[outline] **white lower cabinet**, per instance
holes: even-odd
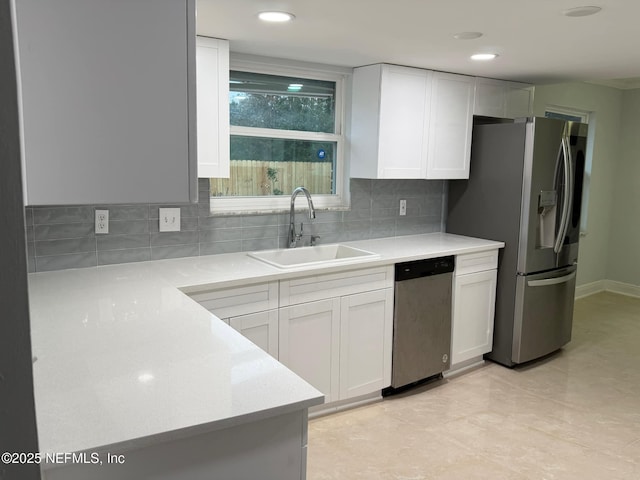
[[[454,285],[454,303],[453,314],[451,363],[453,368],[458,364],[490,352],[492,348],[497,270],[494,268],[473,273],[469,273],[455,276]]]
[[[324,394],[326,403],[334,401],[339,399],[339,385],[340,297],[280,308],[279,323],[279,361],[289,368]]]
[[[246,337],[259,347],[277,359],[279,355],[278,338],[278,310],[270,310],[261,312],[229,318],[229,325]]]
[[[324,394],[326,403],[350,398],[371,393],[389,386],[391,377],[391,351],[392,337],[393,293],[391,288],[317,301],[281,308],[279,318],[279,360],[288,367]]]
[[[390,385],[391,380],[393,293],[391,288],[341,297],[340,314],[340,367],[339,372],[340,386],[339,395],[341,400],[370,393],[384,388]]]

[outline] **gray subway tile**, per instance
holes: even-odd
[[[250,215],[241,217],[241,225],[244,227],[266,226],[275,225],[279,225],[281,222],[281,216],[277,214],[269,214],[267,215]]]
[[[143,205],[108,205],[97,207],[95,209],[105,209],[109,211],[109,221],[124,220],[141,220],[149,218],[149,206],[145,204]]]
[[[194,231],[198,230],[199,226],[199,220],[197,217],[189,218],[181,217],[180,223],[181,225],[180,227],[181,231]],[[150,219],[147,224],[149,232],[154,233],[159,233],[159,219]]]
[[[24,215],[25,221],[25,225],[29,226],[33,226],[34,222],[33,221],[33,207],[25,207]]]
[[[96,248],[96,242],[95,238],[77,238],[75,239],[47,240],[35,241],[36,253],[36,257],[51,255],[60,255],[77,253],[82,252],[95,252]]]
[[[33,207],[33,221],[35,225],[41,224],[62,223],[86,223],[94,221],[94,214],[95,208],[92,206],[74,206],[72,207]]]
[[[168,246],[152,247],[151,252],[151,259],[155,260],[177,258],[198,256],[200,253],[199,244],[194,244],[192,245],[184,245]]]
[[[200,244],[200,255],[211,255],[229,253],[233,253],[241,251],[242,247],[241,242],[237,241],[231,241],[227,242],[223,242],[207,243]]]
[[[150,247],[150,239],[149,234],[119,235],[110,235],[98,235],[96,238],[98,251],[117,250],[132,249]]]
[[[396,223],[395,219],[386,219],[379,221],[372,223],[370,231],[372,238],[391,237],[395,235]]]
[[[318,224],[323,223],[329,223],[342,222],[343,216],[343,211],[328,211],[326,212],[317,212],[316,218],[312,222]],[[287,217],[287,224],[288,222],[288,215]]]
[[[151,247],[171,245],[179,245],[194,244],[198,243],[198,231],[187,231],[185,232],[169,232],[151,233]]]
[[[227,241],[240,240],[242,237],[242,229],[238,228],[233,228],[229,229],[223,228],[222,229],[206,230],[201,230],[199,233],[199,239],[200,243],[210,243]]]
[[[27,271],[28,273],[32,273],[36,272],[36,263],[35,256],[27,255],[26,259],[27,263]]]
[[[240,216],[211,216],[213,217],[202,218],[202,216],[199,220],[200,230],[207,230],[221,228],[238,228],[242,226],[242,220]]]
[[[278,236],[278,225],[269,225],[271,226],[251,227],[242,228],[242,240],[251,239],[263,239],[274,238]]]
[[[258,238],[242,240],[242,251],[252,251],[273,249],[278,248],[278,238],[279,237],[275,236],[271,238]]]
[[[128,220],[126,221],[120,220],[116,221],[109,221],[109,235],[115,235],[138,234],[149,233],[149,221],[145,220]]]
[[[34,230],[35,238],[38,240],[47,240],[73,238],[92,237],[95,235],[95,223],[61,223],[59,224],[45,224],[35,225]]]
[[[28,243],[29,242],[33,242],[35,238],[34,227],[31,225],[27,225],[29,226],[25,226],[25,237]]]
[[[126,263],[145,261],[151,260],[151,250],[148,246],[147,248],[141,248],[125,249],[104,251],[98,252],[98,265],[106,265]]]
[[[36,264],[36,271],[40,272],[76,268],[83,268],[97,266],[97,255],[95,251],[92,252],[76,253],[72,254],[60,255],[44,256],[35,258]]]
[[[343,221],[348,222],[356,220],[366,220],[370,221],[372,218],[372,211],[370,207],[366,208],[353,208],[349,211],[343,213]]]

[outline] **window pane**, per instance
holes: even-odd
[[[230,125],[237,126],[330,133],[335,133],[335,82],[280,76],[259,74],[248,72],[231,71],[229,100],[230,104]]]
[[[304,186],[313,194],[335,194],[335,174],[337,142],[331,142],[253,137],[231,135],[231,162],[229,179],[211,179],[211,192],[213,196],[243,196],[288,195],[298,186]]]

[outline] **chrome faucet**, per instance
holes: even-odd
[[[303,193],[306,196],[309,208],[309,219],[313,219],[316,218],[315,210],[313,204],[309,191],[304,187],[301,186],[294,189],[291,196],[290,209],[290,222],[288,240],[288,248],[295,248],[299,240],[301,239],[303,231],[303,223],[301,223],[300,232],[296,234],[295,219],[295,211],[294,206],[296,197],[299,193]]]

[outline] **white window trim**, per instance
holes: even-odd
[[[352,69],[301,62],[296,62],[280,59],[240,55],[232,53],[230,57],[230,70],[252,72],[331,81],[336,83],[335,104],[336,118],[335,133],[306,132],[230,126],[230,135],[239,135],[312,140],[336,142],[336,170],[335,174],[336,194],[313,194],[314,208],[319,209],[341,209],[347,207],[349,196],[347,191],[349,183],[346,177],[345,140],[344,126],[345,122],[345,93],[347,81]],[[210,210],[212,214],[231,213],[259,213],[288,211],[290,207],[290,192],[286,192],[282,195],[276,196],[242,197],[211,197]],[[300,201],[300,208],[304,207]]]

